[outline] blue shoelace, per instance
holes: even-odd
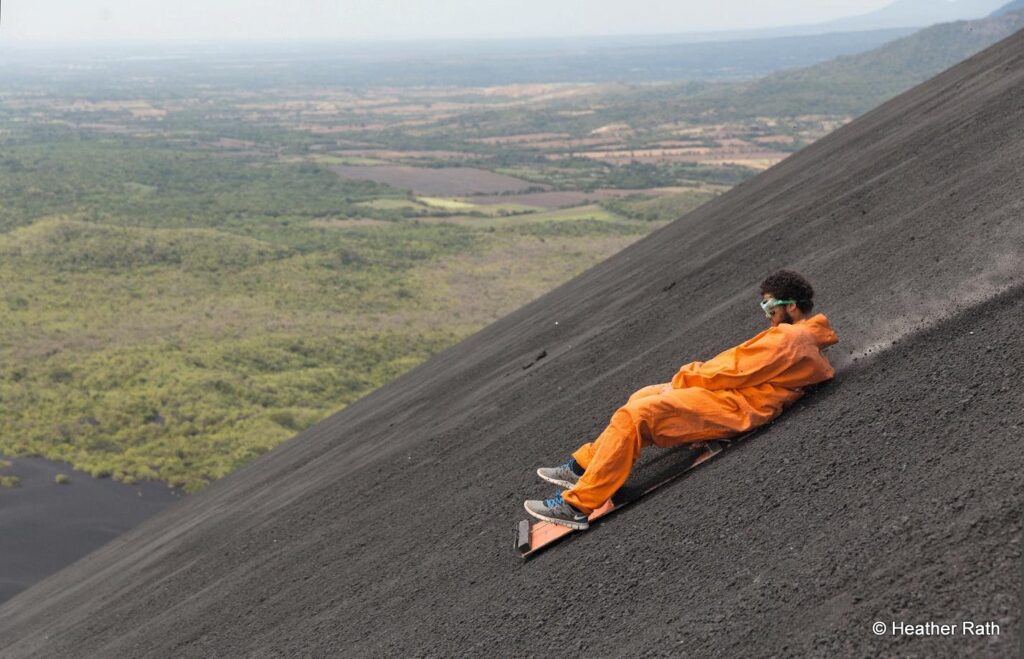
[[[562,498],[561,492],[557,492],[554,498],[544,500],[544,506],[550,509],[558,507],[564,505],[564,501]]]

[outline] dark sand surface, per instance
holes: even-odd
[[[13,475],[21,479],[18,488],[0,488],[0,602],[75,561],[180,499],[184,495],[163,483],[151,482],[128,485],[105,479],[96,479],[63,463],[36,458],[7,458],[13,465],[0,471],[0,475]],[[60,472],[71,478],[70,484],[56,484],[55,478]]]
[[[1012,657],[1020,648],[1021,506],[1024,501],[1024,340],[1024,183],[1024,37],[1022,32],[884,105],[465,340],[237,472],[161,513],[88,557],[0,605],[0,657],[423,656],[611,656]],[[755,286],[765,274],[785,265],[803,271],[817,284],[819,309],[829,316],[842,341],[831,350],[838,376],[759,434],[668,488],[524,564],[512,553],[512,531],[525,498],[551,493],[532,473],[537,466],[560,463],[577,444],[592,439],[631,390],[667,380],[682,363],[709,357],[763,329]],[[949,637],[875,636],[870,625],[878,621],[996,622],[999,636]]]

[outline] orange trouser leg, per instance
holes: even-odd
[[[625,408],[616,411],[607,427],[595,441],[580,448],[573,457],[586,471],[573,488],[563,492],[562,499],[584,512],[588,513],[604,504],[627,480],[631,470],[643,447],[651,444],[650,437],[641,437],[635,421]]]
[[[597,448],[598,440],[585,444],[572,454],[573,459],[582,467],[585,469],[591,464],[595,452]],[[667,384],[658,384],[644,387],[632,394],[628,400],[630,402],[642,397],[658,395]],[[649,444],[648,437],[644,437],[643,440],[645,446]]]

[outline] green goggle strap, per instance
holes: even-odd
[[[767,312],[771,309],[775,307],[798,302],[795,300],[789,299],[787,300],[780,300],[762,301],[760,305],[763,311]]]

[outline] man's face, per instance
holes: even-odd
[[[782,323],[794,323],[793,319],[787,308],[790,304],[771,307],[771,315],[769,319],[771,326],[775,327]],[[770,293],[764,293],[761,298],[765,301],[776,299],[774,295]]]

